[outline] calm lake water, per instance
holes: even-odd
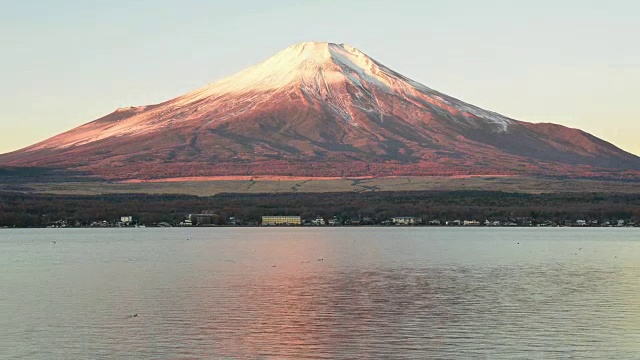
[[[263,228],[147,229],[68,229],[0,230],[0,359],[180,359],[223,358],[238,359],[287,358],[414,359],[437,358],[551,358],[640,359],[640,229],[336,228]]]

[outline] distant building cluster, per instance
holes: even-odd
[[[51,228],[63,228],[86,227],[129,227],[137,227],[141,226],[135,221],[133,216],[122,216],[118,219],[110,220],[100,220],[92,221],[87,224],[83,224],[77,220],[73,221],[63,220],[52,221],[48,222],[46,227]]]
[[[329,218],[318,216],[304,219],[301,215],[263,215],[260,220],[244,220],[233,216],[229,217],[223,217],[213,211],[208,210],[186,215],[182,221],[174,222],[160,222],[149,224],[142,224],[135,216],[127,215],[111,220],[97,220],[86,223],[81,223],[76,220],[64,220],[48,221],[46,227],[57,228],[90,227],[98,228],[113,227],[144,227],[148,226],[163,227],[181,226],[185,227],[230,226],[374,226],[437,226],[460,227],[600,227],[640,227],[640,222],[631,219],[571,220],[556,221],[523,217],[519,218],[493,219],[457,219],[453,220],[437,219],[432,219],[414,216],[399,216],[386,219],[376,219],[369,217],[342,217],[337,215]]]
[[[184,221],[179,224],[181,226],[209,226],[218,225],[221,223],[220,216],[212,211],[208,210],[197,214],[189,214]]]
[[[487,220],[481,221],[473,219],[461,220],[450,220],[428,219],[410,216],[404,216],[396,217],[378,222],[369,217],[342,219],[336,216],[328,219],[318,216],[315,218],[304,220],[299,216],[263,216],[261,226],[347,226],[370,225],[395,226],[450,226],[473,227],[512,227],[516,226],[527,227],[640,227],[640,222],[636,222],[629,220],[605,220],[601,221],[595,220],[588,221],[584,220],[578,220],[572,221],[568,220],[559,222],[547,220],[536,220],[528,218],[522,218],[498,220]],[[234,225],[239,225],[238,220],[234,218]]]

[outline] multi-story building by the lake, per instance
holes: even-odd
[[[262,216],[262,225],[265,226],[288,225],[302,225],[301,216]]]

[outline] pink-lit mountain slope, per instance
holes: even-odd
[[[386,67],[353,47],[329,43],[301,43],[284,50],[264,62],[178,98],[156,105],[120,109],[109,115],[16,152],[0,155],[0,165],[20,167],[49,167],[83,171],[112,179],[138,179],[238,175],[353,176],[513,174],[575,176],[636,176],[640,167],[640,158],[582,131],[552,124],[535,124],[517,121],[466,103],[417,83]]]

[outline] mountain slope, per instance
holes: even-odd
[[[67,168],[86,171],[108,178],[120,179],[234,175],[354,176],[490,174],[564,175],[569,176],[611,174],[640,169],[640,158],[582,131],[552,124],[535,124],[518,121],[484,110],[428,88],[397,73],[350,46],[327,43],[301,43],[284,50],[264,62],[178,98],[157,105],[125,108],[82,126],[21,150],[0,156],[0,165]]]

